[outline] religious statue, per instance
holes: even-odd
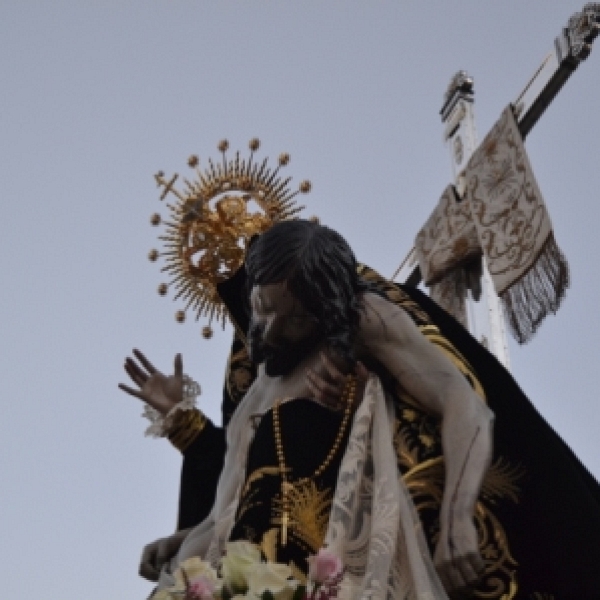
[[[258,376],[228,426],[228,446],[213,508],[209,516],[183,539],[172,567],[195,555],[215,562],[222,555],[226,540],[244,538],[257,543],[266,555],[306,571],[307,550],[316,551],[324,543],[336,549],[348,570],[345,576],[353,598],[369,596],[377,589],[388,586],[390,597],[443,597],[443,588],[430,562],[405,483],[398,476],[392,437],[393,404],[385,396],[378,377],[371,375],[360,405],[355,411],[354,384],[350,383],[344,397],[345,409],[336,413],[316,403],[304,377],[307,370],[319,370],[322,352],[343,371],[352,370],[356,360],[385,369],[416,403],[419,408],[440,418],[446,468],[446,483],[441,506],[439,539],[434,553],[439,575],[449,592],[464,591],[475,583],[483,569],[473,517],[478,493],[491,457],[492,413],[448,359],[434,349],[420,333],[410,318],[358,277],[356,261],[346,241],[333,230],[308,221],[278,222],[251,246],[246,262],[247,288],[250,293],[251,321],[248,335],[250,358],[260,365]],[[129,367],[146,398],[155,404],[161,400],[154,383],[164,377],[135,368],[132,361]],[[318,511],[311,524],[300,521],[295,510],[306,497]],[[375,542],[381,546],[376,554],[368,550]],[[177,386],[169,379],[164,393]]]
[[[194,555],[217,564],[229,539],[256,543],[266,560],[291,564],[298,579],[307,574],[307,558],[324,546],[336,552],[345,565],[341,597],[437,598],[471,596],[496,600],[555,600],[600,597],[600,487],[591,475],[537,412],[505,369],[462,326],[417,289],[388,282],[367,266],[357,264],[347,243],[332,230],[309,221],[282,222],[276,218],[253,233],[262,233],[225,273],[217,269],[214,288],[237,330],[227,371],[223,408],[225,429],[214,426],[190,401],[195,385],[183,375],[181,356],[176,357],[174,375],[165,377],[138,351],[125,367],[137,388],[120,386],[158,411],[161,431],[184,453],[178,532],[146,547],[140,573],[167,588],[176,567]],[[220,187],[209,179],[206,190],[193,189],[177,208],[184,244],[190,245],[190,211],[205,218],[211,193]],[[245,190],[263,200],[267,195],[245,178]],[[191,276],[183,263],[194,251],[174,253],[181,269]],[[225,163],[221,177],[239,177]]]

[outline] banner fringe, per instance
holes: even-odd
[[[519,343],[524,344],[530,341],[546,316],[557,312],[565,295],[570,283],[569,269],[566,259],[557,244],[552,233],[550,233],[539,255],[528,272],[509,288],[500,294],[507,321],[512,334]]]

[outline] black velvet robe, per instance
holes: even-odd
[[[269,561],[293,565],[304,574],[308,573],[307,556],[316,554],[323,544],[338,473],[350,428],[342,429],[343,412],[334,412],[309,399],[295,399],[282,404],[279,409],[279,420],[286,472],[286,479],[292,486],[289,492],[289,524],[286,543],[282,545],[282,482],[274,435],[273,410],[267,411],[260,420],[249,450],[245,479],[230,540],[244,539],[257,544]],[[328,459],[339,432],[343,436],[336,452]],[[327,466],[320,472],[322,465]]]

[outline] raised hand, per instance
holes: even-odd
[[[317,401],[321,404],[333,410],[341,410],[345,407],[342,401],[342,397],[346,382],[346,377],[329,356],[325,352],[321,352],[321,362],[324,369],[323,374],[318,373],[314,370],[310,369],[306,372],[306,381],[309,388]],[[362,399],[369,373],[362,363],[357,362],[353,373],[357,379],[355,398],[355,405],[352,409],[356,408]]]
[[[135,389],[123,384],[119,384],[119,388],[125,392],[140,399],[163,415],[167,414],[174,406],[182,400],[183,392],[183,369],[181,353],[176,355],[174,361],[174,375],[166,376],[155,368],[149,360],[139,350],[133,349],[134,358],[126,357],[124,367],[126,372],[139,389]]]

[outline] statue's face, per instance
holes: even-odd
[[[286,282],[261,286],[257,285],[252,289],[250,297],[251,313],[250,331],[248,335],[250,356],[255,363],[266,362],[267,374],[271,376],[283,375],[291,370],[306,354],[315,345],[318,335],[316,319],[306,311],[302,304],[288,289]]]

